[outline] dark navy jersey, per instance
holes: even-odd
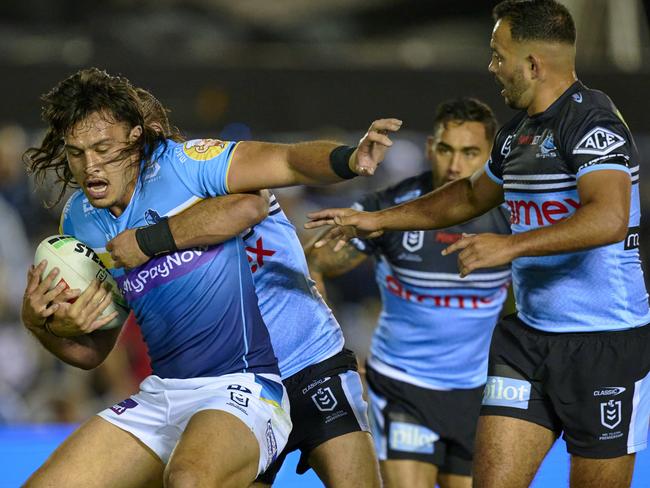
[[[373,240],[353,240],[353,244],[361,251],[376,256],[376,279],[382,296],[383,308],[371,346],[370,364],[382,374],[423,387],[442,389],[477,387],[485,382],[490,337],[505,299],[511,273],[508,266],[477,271],[464,278],[460,278],[457,263],[457,255],[442,256],[441,251],[460,238],[463,233],[510,233],[507,212],[504,208],[498,208],[466,223],[441,230],[396,232],[388,232]],[[429,171],[366,197],[353,207],[373,211],[394,206],[432,191],[432,173]]]
[[[510,209],[512,232],[518,233],[552,225],[572,215],[581,205],[576,182],[591,171],[616,170],[627,173],[631,177],[632,187],[628,235],[622,242],[583,251],[549,256],[517,258],[512,267],[518,313],[523,321],[534,328],[552,332],[582,332],[625,329],[646,324],[650,321],[650,313],[638,249],[640,214],[639,189],[639,157],[632,136],[620,113],[606,95],[576,82],[543,113],[529,116],[524,111],[502,127],[497,135],[486,171],[493,181],[503,186],[505,200]]]

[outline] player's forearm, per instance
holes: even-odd
[[[335,173],[330,164],[330,154],[340,144],[333,142],[319,141],[290,144],[281,144],[246,141],[238,144],[228,174],[228,186],[230,193],[237,193],[255,191],[264,188],[274,188],[298,185],[314,185],[341,182],[342,178]]]
[[[445,185],[419,198],[400,205],[376,212],[374,217],[377,221],[380,230],[389,231],[423,230],[450,227],[467,221],[484,213],[497,203],[477,199],[473,188],[473,184],[470,178],[464,178]]]
[[[513,235],[509,238],[517,257],[528,256],[540,256],[579,251],[620,242],[625,239],[628,229],[628,221],[612,206],[603,203],[583,205],[570,217],[553,225]]]
[[[28,327],[29,330],[45,349],[58,358],[66,363],[78,368],[87,370],[92,369],[100,365],[109,353],[117,338],[117,329],[106,331],[96,331],[92,333],[69,338],[59,337],[52,334],[43,327]]]
[[[235,194],[203,200],[185,211],[170,218],[169,224],[177,249],[185,249],[198,246],[215,245],[235,237],[264,219],[268,214],[269,205],[268,192],[257,194]]]
[[[330,157],[333,150],[341,145],[338,143],[323,141],[290,144],[287,153],[287,162],[289,166],[293,171],[295,180],[291,183],[292,185],[303,184],[324,184],[340,182],[344,179],[335,173],[332,167]],[[349,171],[352,152],[347,159]]]
[[[310,270],[321,275],[323,278],[335,278],[350,271],[360,265],[368,256],[354,248],[349,242],[340,250],[335,252],[334,249],[335,242],[330,242],[326,245],[319,248],[311,247],[305,250]]]

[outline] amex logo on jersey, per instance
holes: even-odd
[[[215,139],[199,139],[188,141],[183,145],[183,152],[191,159],[198,161],[206,161],[215,158],[225,150],[227,143],[223,141]]]

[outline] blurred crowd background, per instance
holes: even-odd
[[[28,422],[76,422],[131,393],[148,371],[146,352],[135,329],[127,328],[107,363],[91,373],[67,367],[44,351],[19,323],[19,312],[27,274],[38,241],[57,232],[60,207],[46,209],[43,204],[57,194],[53,183],[37,190],[23,168],[21,153],[42,135],[39,96],[81,67],[96,66],[128,77],[133,83],[151,90],[171,111],[172,120],[188,138],[213,137],[229,140],[266,140],[284,142],[326,138],[354,145],[374,119],[392,115],[405,121],[381,170],[372,179],[359,179],[326,188],[300,188],[276,191],[281,203],[306,244],[315,236],[301,229],[308,211],[329,206],[348,206],[364,194],[428,169],[423,152],[437,103],[448,98],[471,94],[489,103],[502,123],[514,114],[505,106],[488,71],[492,0],[106,0],[98,3],[81,0],[23,0],[0,3],[0,230],[0,424]],[[646,158],[650,155],[650,62],[649,5],[641,0],[563,0],[576,18],[578,33],[578,75],[586,85],[603,90],[615,101],[636,137],[641,156],[641,192],[646,216],[650,211],[650,176],[644,178]],[[364,358],[380,307],[370,261],[350,274],[330,282],[328,296],[352,349]],[[647,254],[646,234],[642,231],[642,254]]]

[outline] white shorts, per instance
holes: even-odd
[[[259,443],[260,456],[257,474],[263,473],[285,447],[292,427],[290,416],[288,395],[278,375],[269,374],[236,373],[215,377],[180,379],[163,379],[153,375],[146,378],[141,384],[139,393],[99,413],[99,416],[135,436],[159,456],[166,465],[172,452],[192,416],[199,411],[213,409],[227,412],[237,417],[249,427]]]

